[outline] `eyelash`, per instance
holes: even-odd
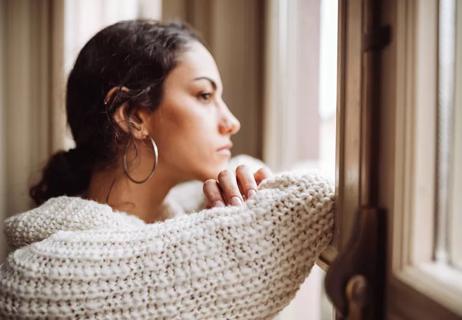
[[[201,101],[206,101],[206,102],[210,101],[211,97],[212,97],[212,93],[208,92],[202,92],[198,95],[198,99],[203,100]]]

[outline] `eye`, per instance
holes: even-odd
[[[198,94],[198,99],[204,102],[209,102],[212,98],[212,93],[208,92],[202,92]]]

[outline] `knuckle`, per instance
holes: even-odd
[[[236,167],[236,172],[246,172],[248,168],[247,167],[246,165],[242,164]]]
[[[215,183],[215,179],[210,178],[212,179],[208,179],[203,183],[206,184]]]
[[[247,176],[247,175],[243,177],[244,178],[240,180],[241,185],[245,188],[248,188],[254,185],[255,184],[255,180],[253,176]]]
[[[204,187],[212,185],[216,183],[215,179],[209,179],[204,182]]]
[[[203,185],[203,190],[204,192],[208,190],[215,184],[215,180],[213,179],[209,179],[205,181]]]
[[[221,171],[218,176],[219,179],[222,179],[227,177],[231,175],[230,171],[226,169],[226,170]]]
[[[261,167],[261,168],[257,170],[257,174],[258,173],[265,175],[269,175],[270,173],[269,169],[265,167]]]

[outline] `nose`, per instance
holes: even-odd
[[[224,105],[224,111],[221,118],[220,119],[219,126],[219,130],[221,134],[226,134],[233,135],[237,133],[240,129],[240,123],[238,119],[234,116],[226,105]]]

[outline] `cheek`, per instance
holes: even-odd
[[[158,141],[159,153],[162,152],[167,161],[172,162],[176,162],[184,164],[189,163],[189,166],[196,166],[202,163],[213,166],[216,161],[214,151],[217,143],[221,143],[218,136],[218,130],[216,118],[213,110],[207,109],[203,106],[191,105],[191,104],[186,107],[181,106],[177,103],[176,105],[172,105],[166,106],[152,126],[154,135]]]

